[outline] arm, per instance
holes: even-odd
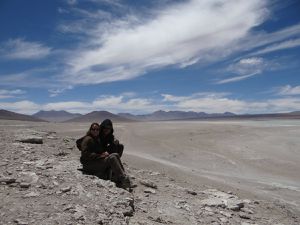
[[[99,154],[93,151],[94,143],[93,139],[92,138],[87,136],[87,138],[86,136],[82,142],[82,157],[84,157],[84,158],[89,160],[93,160],[101,158]]]

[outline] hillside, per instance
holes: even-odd
[[[51,122],[61,122],[66,121],[80,116],[83,114],[75,113],[70,113],[66,111],[62,110],[58,111],[54,110],[48,111],[44,111],[42,110],[32,115],[33,116],[37,118]]]
[[[14,120],[29,121],[33,121],[40,122],[45,120],[43,120],[29,115],[21,114],[17,113],[1,109],[0,110],[0,119],[3,120]]]
[[[76,118],[65,121],[66,122],[98,122],[98,123],[104,120],[105,119],[110,119],[114,122],[131,122],[132,120],[111,113],[106,111],[93,111],[93,112],[77,117]]]

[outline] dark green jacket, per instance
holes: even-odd
[[[98,160],[103,158],[99,155],[104,152],[105,152],[105,150],[103,144],[101,143],[99,138],[96,139],[90,136],[85,136],[81,144],[81,157],[80,159],[81,163],[88,163],[89,161],[93,161]]]

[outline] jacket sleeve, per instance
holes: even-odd
[[[101,158],[100,155],[94,152],[93,151],[93,140],[92,138],[87,136],[87,138],[86,136],[82,142],[81,146],[82,150],[82,156],[84,159],[91,160],[99,159]]]

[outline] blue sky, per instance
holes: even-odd
[[[177,110],[213,113],[220,113],[228,111],[240,114],[245,113],[263,113],[300,111],[300,1],[296,0],[281,1],[277,0],[154,0],[150,1],[124,0],[0,0],[0,108],[26,114],[32,114],[40,110],[66,110],[70,112],[88,113],[94,110],[107,110],[115,113],[128,112],[135,114],[142,114],[160,110]]]

